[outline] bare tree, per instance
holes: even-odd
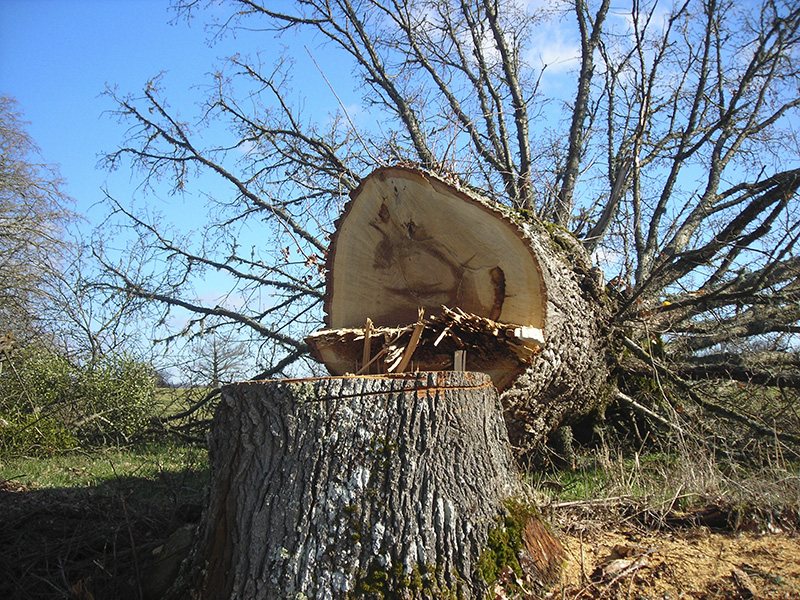
[[[633,325],[667,336],[673,360],[691,361],[728,343],[771,334],[784,334],[784,348],[792,347],[789,336],[798,332],[796,245],[800,231],[795,193],[800,183],[797,142],[791,124],[800,102],[797,96],[800,11],[791,3],[766,2],[754,9],[730,2],[679,3],[669,13],[659,14],[657,4],[632,6],[630,36],[608,41],[601,53],[607,66],[601,92],[606,100],[598,107],[606,122],[604,147],[607,154],[608,189],[619,188],[597,203],[595,217],[584,239],[587,247],[626,253],[616,273],[628,288],[614,321]]]
[[[43,162],[38,149],[26,130],[26,125],[14,99],[8,96],[0,96],[0,331],[16,333],[21,338],[41,333],[40,309],[49,299],[51,277],[61,269],[60,261],[66,250],[65,227],[74,218],[69,206],[70,200],[62,190],[63,184],[56,168]]]
[[[533,42],[545,35],[554,15],[528,10],[513,0],[302,0],[277,9],[272,2],[230,0],[226,16],[211,25],[213,36],[243,29],[270,37],[296,31],[308,33],[322,48],[348,58],[371,115],[380,115],[379,128],[358,129],[344,110],[325,121],[309,118],[291,100],[290,61],[284,57],[268,64],[256,58],[233,56],[212,76],[207,104],[191,124],[170,108],[157,77],[138,96],[109,91],[121,119],[130,126],[128,138],[105,158],[110,169],[129,164],[140,172],[146,187],[168,182],[174,193],[184,192],[195,174],[215,177],[229,187],[226,196],[207,198],[213,209],[201,234],[192,238],[112,199],[111,207],[137,234],[138,264],[123,270],[105,253],[97,252],[119,291],[193,314],[186,331],[198,331],[207,321],[248,327],[263,337],[274,357],[269,373],[279,373],[308,351],[302,337],[321,322],[326,241],[343,199],[376,165],[407,161],[514,209],[525,219],[547,221],[568,229],[606,270],[613,309],[601,326],[620,358],[613,367],[623,373],[645,367],[693,394],[689,379],[723,376],[774,382],[783,377],[798,335],[798,266],[800,154],[796,135],[800,12],[795,3],[769,0],[745,4],[722,0],[685,0],[675,3],[632,1],[623,9],[581,0],[561,6],[556,14],[576,23],[582,60],[573,74],[575,94],[562,122],[539,84],[547,71],[530,63]],[[193,297],[190,284],[209,270],[231,277],[230,292],[210,304]],[[242,248],[237,241],[241,230],[256,226],[264,232],[259,247]],[[174,4],[180,18],[195,16],[205,2],[180,0]],[[780,337],[769,353],[742,341]],[[734,345],[741,351],[736,368],[724,368]],[[157,273],[146,268],[149,259],[158,259],[167,268]],[[219,122],[227,124],[227,139],[219,138]],[[213,143],[202,131],[215,126]],[[633,352],[638,364],[620,359]]]
[[[251,362],[246,343],[229,335],[225,336],[213,331],[210,335],[199,337],[196,347],[195,358],[187,367],[192,382],[196,385],[204,385],[214,387],[245,379],[247,375],[246,371]]]
[[[0,95],[0,331],[14,334],[21,345],[39,344],[81,363],[95,363],[105,354],[139,352],[137,332],[129,326],[133,312],[142,312],[142,302],[133,295],[117,293],[106,285],[104,277],[90,266],[91,246],[100,247],[97,239],[92,243],[82,240],[81,222],[72,209],[72,199],[66,195],[57,167],[44,162],[36,145],[26,131],[26,124],[14,98]]]

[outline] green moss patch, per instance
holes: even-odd
[[[523,537],[526,525],[530,519],[538,517],[538,510],[531,504],[510,497],[503,504],[506,513],[497,517],[497,526],[490,529],[486,548],[481,554],[478,564],[478,571],[483,580],[489,583],[496,581],[505,567],[510,567],[518,577],[523,577],[523,572],[518,558],[523,548]]]
[[[414,565],[410,573],[406,572],[401,561],[395,560],[389,568],[382,567],[374,561],[366,573],[361,573],[355,584],[354,588],[348,597],[353,599],[374,598],[385,600],[402,600],[411,597],[420,597],[447,600],[456,600],[462,597],[460,590],[451,590],[443,581],[441,570],[424,565]]]

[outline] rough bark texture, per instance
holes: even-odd
[[[609,339],[608,323],[610,315],[600,270],[592,267],[588,256],[578,240],[558,226],[532,222],[523,225],[532,249],[538,258],[544,284],[548,291],[543,350],[532,357],[530,365],[501,396],[509,435],[519,455],[534,449],[558,426],[572,424],[594,410],[602,410],[605,402],[604,394],[609,376]]]
[[[211,482],[207,504],[193,554],[191,572],[185,576],[197,598],[263,598],[446,597],[483,598],[487,587],[478,570],[487,561],[489,531],[500,527],[507,499],[521,494],[521,485],[510,450],[497,395],[486,374],[439,372],[396,376],[331,378],[311,380],[248,382],[225,387],[210,435]],[[557,571],[561,558],[559,546],[536,519],[527,518],[520,561],[542,582]]]

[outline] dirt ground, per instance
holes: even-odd
[[[701,600],[800,599],[800,539],[797,514],[745,522],[733,513],[713,507],[687,515],[668,514],[655,524],[638,514],[631,518],[601,514],[584,506],[584,512],[554,511],[544,516],[565,549],[566,560],[560,583],[544,593],[548,600],[608,599],[643,600]],[[144,598],[156,600],[161,596],[147,591],[144,583],[153,579],[153,558],[171,532],[185,528],[200,516],[195,510],[191,516],[179,506],[172,510],[126,498],[79,490],[35,490],[7,483],[0,490],[0,598],[69,598],[77,600]],[[542,597],[516,593],[495,587],[494,600]]]
[[[774,527],[773,531],[729,533],[715,532],[703,526],[671,531],[655,531],[632,527],[615,530],[580,531],[561,537],[567,557],[561,586],[547,594],[551,598],[598,598],[642,600],[717,599],[800,599],[800,536]]]

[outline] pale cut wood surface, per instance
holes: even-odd
[[[455,352],[465,350],[464,370],[488,373],[500,392],[510,437],[519,454],[535,453],[547,435],[559,426],[578,422],[594,410],[601,410],[608,396],[603,389],[613,362],[609,356],[608,325],[611,314],[602,281],[582,243],[564,229],[481,199],[434,176],[406,167],[382,167],[363,179],[337,223],[326,262],[327,280],[325,307],[327,329],[307,339],[316,356],[333,374],[397,372],[414,333],[420,308],[425,309],[426,324],[404,368],[409,371],[443,371],[455,369]],[[447,329],[447,310],[467,315],[454,328]],[[365,336],[367,318],[374,323],[373,331]]]
[[[444,305],[496,321],[544,329],[546,296],[538,263],[522,232],[500,213],[478,199],[431,176],[410,169],[394,167],[379,169],[362,181],[338,222],[328,259],[328,283],[326,303],[326,324],[330,329],[363,328],[368,317],[376,326],[397,327],[416,322],[420,307],[429,315],[441,314]]]

